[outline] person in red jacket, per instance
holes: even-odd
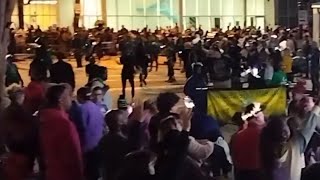
[[[247,106],[245,111],[243,115],[242,114],[242,119],[247,121],[247,127],[239,131],[232,137],[231,146],[231,152],[233,160],[235,171],[235,180],[260,180],[262,177],[262,167],[260,155],[260,135],[265,124],[264,115],[260,107],[260,103],[254,103]]]
[[[30,74],[31,81],[28,85],[24,90],[25,98],[24,103],[24,107],[28,112],[32,114],[39,110],[39,108],[43,103],[45,100],[45,95],[47,84],[47,69],[40,64],[36,63],[33,63],[30,67],[29,76]]]
[[[46,94],[47,105],[39,111],[40,125],[39,135],[40,137],[40,150],[44,172],[45,180],[84,180],[83,171],[82,155],[79,137],[76,130],[75,126],[69,118],[66,112],[71,106],[71,96],[72,92],[71,89],[64,85],[56,85],[49,88]]]

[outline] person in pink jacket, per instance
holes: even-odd
[[[39,137],[40,135],[40,149],[44,172],[45,180],[84,180],[83,171],[82,155],[79,137],[76,130],[75,126],[69,118],[66,112],[71,106],[71,89],[64,85],[57,85],[49,88],[46,94],[47,105],[39,112],[40,124]]]

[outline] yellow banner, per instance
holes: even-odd
[[[282,87],[278,88],[273,88],[253,90],[225,90],[209,91],[207,96],[208,114],[225,123],[231,123],[231,119],[236,112],[242,112],[247,105],[254,102],[258,102],[262,104],[265,108],[264,112],[266,116],[273,115],[280,115],[286,113],[286,89]]]

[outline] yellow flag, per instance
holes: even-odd
[[[275,115],[281,115],[286,113],[286,108],[287,104],[286,99],[286,90],[283,86],[278,88],[259,89],[253,90],[213,90],[208,92],[207,100],[208,114],[225,123],[231,123],[231,119],[236,112],[243,112],[244,108],[251,103],[256,102],[260,103],[265,107],[264,112],[266,116]]]

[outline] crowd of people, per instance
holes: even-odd
[[[243,29],[235,27],[224,32],[218,28],[206,33],[200,28],[194,32],[188,29],[181,35],[178,26],[167,32],[157,30],[153,33],[146,28],[141,31],[129,31],[123,27],[118,33],[117,43],[119,44],[120,62],[123,66],[121,77],[123,88],[122,94],[118,99],[117,109],[113,109],[109,88],[105,83],[107,79],[107,68],[94,63],[103,56],[102,41],[99,36],[112,38],[112,29],[99,27],[95,30],[104,32],[94,34],[92,39],[82,31],[74,35],[73,48],[78,67],[82,67],[83,56],[88,62],[85,69],[89,82],[83,87],[76,89],[75,76],[71,65],[65,61],[66,53],[60,51],[53,53],[57,60],[54,64],[45,37],[38,36],[34,37],[36,45],[35,56],[30,66],[29,74],[31,81],[25,88],[17,67],[13,62],[15,55],[8,55],[6,79],[7,93],[11,103],[0,112],[0,150],[1,154],[0,177],[7,180],[23,180],[29,178],[51,180],[119,180],[137,179],[153,180],[214,180],[220,178],[242,180],[304,180],[319,179],[320,143],[317,131],[320,120],[319,77],[319,50],[316,43],[311,40],[307,30],[300,28],[293,29],[279,28],[272,30],[267,27],[264,31],[254,27]],[[235,114],[232,120],[239,128],[228,143],[223,136],[218,121],[206,113],[206,92],[202,90],[208,87],[242,89],[244,82],[248,82],[250,88],[261,88],[279,86],[295,82],[298,75],[312,80],[313,88],[312,96],[306,94],[305,81],[300,80],[294,88],[288,92],[288,113],[280,116],[264,117],[264,106],[258,102],[253,102]],[[155,61],[158,70],[158,56],[162,53],[167,57],[168,83],[175,83],[175,65],[179,58],[183,63],[182,73],[186,74],[187,81],[184,89],[185,99],[173,93],[161,93],[153,100],[127,102],[125,92],[127,79],[132,87],[131,96],[135,97],[134,76],[139,73],[141,86],[147,85],[147,76]]]
[[[232,136],[230,144],[225,141],[220,129],[218,121],[206,113],[196,95],[190,98],[194,103],[194,107],[187,106],[179,96],[173,93],[160,93],[156,100],[149,100],[128,104],[122,95],[118,100],[117,109],[108,111],[103,104],[103,86],[97,84],[81,88],[76,92],[77,96],[73,99],[73,91],[72,84],[65,83],[57,84],[49,84],[32,76],[40,72],[31,73],[33,81],[24,89],[12,84],[8,91],[11,104],[1,112],[1,134],[2,154],[1,175],[4,180],[21,180],[29,178],[50,180],[65,179],[86,180],[109,179],[119,180],[136,179],[175,179],[206,180],[223,178],[227,179],[233,177],[237,180],[298,180],[302,179],[311,180],[319,178],[319,136],[316,129],[320,121],[320,113],[319,100],[306,95],[302,81],[293,89],[293,98],[288,109],[288,114],[277,116],[265,117],[263,105],[254,102],[235,114],[233,121],[239,126],[239,130]],[[33,66],[31,71],[38,71],[37,66]]]

